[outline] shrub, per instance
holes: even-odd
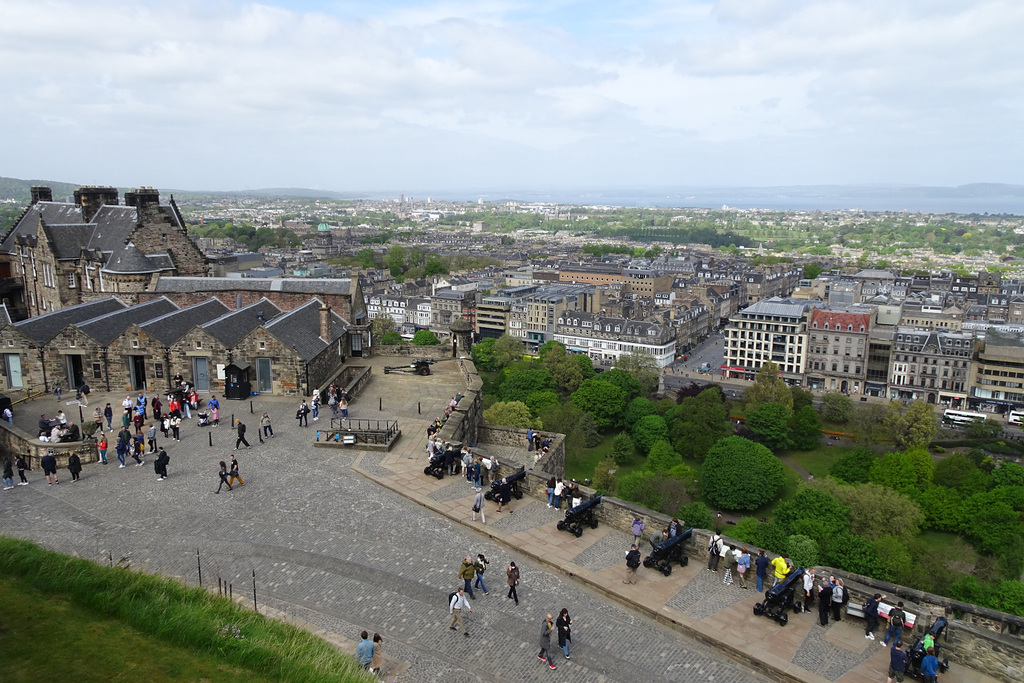
[[[817,542],[807,536],[801,535],[790,535],[787,540],[788,555],[794,565],[807,568],[818,564],[819,558],[819,548]]]
[[[652,471],[659,472],[669,470],[678,465],[682,465],[681,456],[674,451],[670,443],[663,439],[656,442],[651,448],[647,458],[646,467]]]
[[[394,330],[390,330],[385,332],[381,339],[381,345],[401,345],[404,341],[400,334]]]
[[[432,345],[439,345],[440,341],[431,330],[420,329],[414,335],[412,344],[421,346]]]
[[[630,464],[633,460],[635,455],[635,447],[633,441],[629,435],[625,433],[620,433],[613,438],[610,456],[616,465],[622,466]]]
[[[655,510],[661,509],[662,499],[658,486],[661,476],[654,472],[640,470],[616,478],[616,490],[619,497],[630,502]]]
[[[850,484],[865,483],[869,481],[871,469],[877,459],[877,455],[865,448],[859,448],[848,453],[834,463],[830,469],[831,476]]]
[[[654,414],[650,414],[638,419],[631,431],[636,449],[643,455],[648,455],[654,444],[660,441],[667,441],[669,437],[669,431],[664,418]]]
[[[613,474],[617,467],[616,462],[609,457],[605,457],[595,467],[593,486],[598,493],[614,494],[615,490],[615,474]]]
[[[680,521],[684,527],[694,527],[700,529],[706,529],[710,530],[714,528],[714,519],[707,505],[699,501],[694,501],[679,508],[675,515]]]
[[[732,436],[721,440],[709,450],[701,474],[701,488],[706,500],[719,507],[731,510],[752,510],[775,499],[785,482],[784,468],[781,462],[764,446],[740,437]]]

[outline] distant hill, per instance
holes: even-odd
[[[354,200],[369,196],[365,193],[339,192],[301,188],[272,188],[234,191],[205,191],[177,190],[165,188],[157,188],[163,198],[172,194],[179,199],[195,199],[225,197],[240,197],[318,199]],[[82,184],[47,180],[0,177],[0,201],[11,199],[27,205],[31,199],[30,188],[36,185],[43,185],[51,188],[56,201],[73,195],[75,190],[80,188]],[[120,196],[124,196],[124,192],[133,188],[119,188]]]
[[[14,199],[23,204],[27,205],[31,199],[30,187],[37,185],[44,185],[51,188],[55,200],[70,196],[82,185],[78,184],[34,179],[28,180],[4,177],[0,177],[0,200]]]

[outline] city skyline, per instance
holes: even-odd
[[[502,191],[592,187],[759,186],[844,184],[958,185],[979,182],[1024,184],[1024,170],[1012,162],[1022,149],[1020,47],[1016,36],[1024,25],[1024,5],[997,0],[969,3],[739,0],[626,3],[622,2],[287,2],[13,2],[0,5],[0,53],[8,66],[1,77],[11,97],[0,118],[6,134],[2,175],[211,190],[299,186],[334,191],[446,192],[457,188]]]

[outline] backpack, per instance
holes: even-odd
[[[635,568],[639,567],[640,563],[640,555],[639,551],[630,551],[628,554],[626,563],[629,568]]]
[[[891,615],[891,626],[897,626],[902,628],[904,624],[903,614],[902,610],[896,609]]]
[[[448,603],[449,609],[453,609],[451,607],[453,599],[458,595],[457,591],[449,594],[448,599]]]
[[[722,537],[715,535],[710,540],[708,548],[708,552],[712,554],[720,554],[720,548],[719,543]]]

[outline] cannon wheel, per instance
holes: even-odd
[[[443,479],[445,475],[443,470],[440,470],[433,475],[439,480]]]
[[[756,617],[762,615],[764,610],[763,605],[760,601],[753,606],[753,612]]]
[[[590,521],[590,527],[595,530],[598,526],[598,519],[594,519]]]
[[[688,556],[684,556],[678,561],[680,562],[680,566],[685,567],[688,565]]]
[[[429,367],[422,367],[418,372],[418,374],[422,376],[426,376],[430,374],[430,370]]]
[[[672,569],[671,564],[667,563],[661,568],[663,575],[667,577],[671,575]]]
[[[785,626],[788,622],[788,615],[784,613],[781,613],[778,617],[777,619],[780,626]]]
[[[565,528],[565,524],[564,520],[558,520],[556,526],[557,529],[561,531],[566,529]]]
[[[582,526],[577,526],[573,531],[574,535],[578,538],[582,536],[583,530]]]
[[[431,467],[427,466],[429,467],[425,467],[423,471],[425,475],[429,475],[433,476],[433,474],[431,471]]]
[[[800,601],[796,601],[793,606],[793,610],[795,614],[798,614],[802,612],[802,605]]]
[[[524,495],[522,491],[513,491],[513,496],[517,499],[522,499]]]
[[[485,499],[492,502],[496,499],[492,491],[488,491],[488,492],[484,494]]]
[[[651,556],[648,556],[643,559],[642,563],[645,568],[650,568],[654,564],[653,560]]]

